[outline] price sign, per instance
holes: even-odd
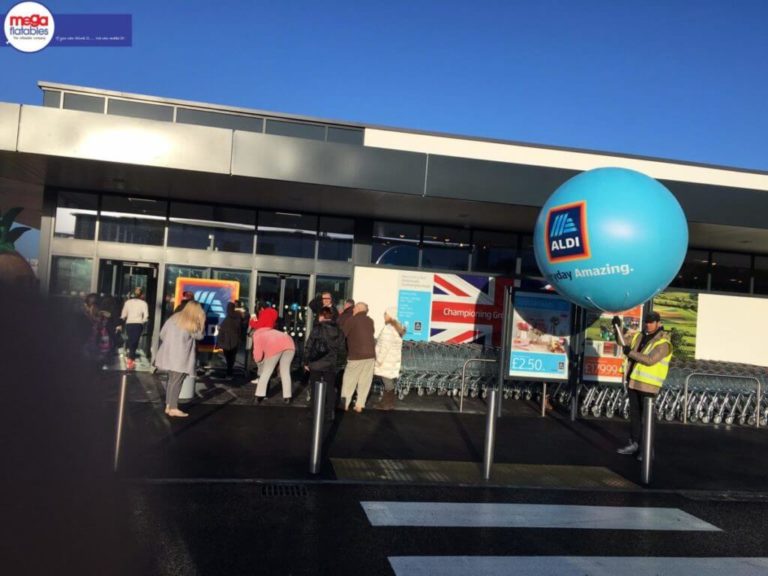
[[[568,379],[568,356],[571,327],[571,304],[557,295],[520,292],[516,292],[514,298],[513,322],[510,355],[509,376],[521,379],[537,379],[553,381]]]

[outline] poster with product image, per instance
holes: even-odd
[[[520,292],[515,292],[513,302],[512,328],[509,371],[508,376],[517,379],[528,379],[554,381],[563,381],[568,379],[568,360],[571,329],[571,303],[556,295]]]
[[[611,313],[602,313],[590,310],[586,311],[586,322],[587,328],[585,332],[582,380],[590,382],[613,383],[622,384],[624,357],[621,347],[616,341],[612,323],[614,315],[618,316],[622,321],[623,334],[625,342],[629,343],[634,333],[642,328],[642,304],[638,306],[629,310],[615,314]]]

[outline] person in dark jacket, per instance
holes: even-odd
[[[343,330],[344,325],[353,315],[355,303],[354,299],[349,298],[344,301],[343,309],[336,322],[339,328]]]
[[[371,386],[376,355],[375,354],[374,324],[372,319],[367,316],[368,306],[363,302],[358,302],[354,307],[353,316],[344,324],[343,331],[346,337],[347,349],[347,364],[344,372],[341,395],[344,400],[344,409],[348,411],[353,394],[357,391],[357,398],[354,410],[359,413],[363,411]]]
[[[333,321],[333,311],[331,307],[323,307],[317,314],[318,323],[312,330],[304,348],[303,359],[304,369],[309,372],[309,380],[310,384],[323,379],[326,383],[326,392],[324,402],[324,412],[326,427],[333,421],[336,398],[336,392],[335,383],[341,354],[345,346],[344,336]]]
[[[223,350],[226,362],[226,379],[232,378],[236,356],[240,346],[244,323],[244,319],[240,311],[238,311],[234,302],[227,303],[227,315],[218,327],[217,345]]]
[[[314,315],[313,326],[317,326],[319,322],[319,314],[322,309],[326,307],[330,308],[332,312],[332,319],[335,323],[339,316],[338,311],[334,305],[333,300],[333,295],[329,292],[326,291],[319,294],[309,303],[309,307],[313,314]]]

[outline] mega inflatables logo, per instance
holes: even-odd
[[[6,42],[18,50],[27,53],[40,51],[50,43],[54,36],[55,24],[51,13],[44,5],[34,2],[22,2],[12,7],[6,15],[4,23],[4,31]]]
[[[589,241],[586,222],[586,202],[582,201],[575,203],[553,207],[547,215],[546,237],[548,259],[551,263],[590,258]]]

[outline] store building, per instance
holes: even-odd
[[[673,285],[683,289],[751,295],[768,295],[768,225],[765,215],[768,174],[661,160],[418,132],[42,82],[42,107],[0,102],[0,207],[24,206],[25,223],[41,230],[38,272],[42,290],[58,297],[94,292],[123,296],[135,285],[145,286],[154,320],[166,316],[178,276],[238,280],[251,309],[257,297],[283,307],[295,303],[303,306],[317,291],[330,290],[339,299],[351,294],[355,266],[372,265],[502,276],[539,275],[531,248],[533,227],[539,208],[558,186],[579,171],[610,165],[636,169],[663,182],[679,200],[689,220],[690,240],[686,261]],[[159,323],[153,325],[156,344]]]

